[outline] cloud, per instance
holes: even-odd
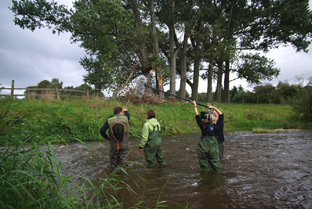
[[[272,80],[272,84],[276,84],[280,81],[284,82],[286,81],[292,84],[296,83],[297,81],[297,76],[303,76],[307,79],[311,77],[312,77],[312,45],[310,45],[308,49],[309,49],[309,53],[301,52],[296,52],[296,49],[289,47],[271,50],[271,51],[266,55],[272,59],[274,59],[276,63],[276,67],[280,69],[281,71],[280,76],[279,74],[278,78]]]
[[[11,80],[15,80],[15,87],[20,88],[37,85],[41,80],[52,80],[52,78],[57,78],[63,82],[63,86],[78,86],[83,84],[83,76],[87,73],[78,62],[85,54],[84,50],[76,44],[70,44],[70,34],[66,33],[58,34],[52,34],[51,30],[45,28],[37,30],[33,32],[27,29],[24,30],[13,24],[14,14],[7,8],[12,6],[11,0],[0,0],[0,27],[1,31],[0,36],[0,84],[6,87],[11,87]],[[307,78],[312,77],[312,46],[309,46],[309,53],[299,52],[297,54],[295,49],[291,47],[282,47],[270,51],[267,55],[269,58],[274,59],[276,63],[275,67],[280,68],[281,72],[279,77],[269,82],[274,85],[281,81],[287,81],[294,84],[297,81],[296,76],[304,75]],[[231,87],[234,85],[238,86],[241,85],[245,88],[249,85],[241,79],[231,83]],[[199,92],[207,92],[207,82],[201,79]],[[71,1],[64,0],[58,2],[71,6]],[[178,82],[175,88],[179,88]],[[233,74],[231,79],[235,78]],[[191,92],[189,88],[187,92]]]
[[[33,32],[27,29],[24,30],[14,24],[14,14],[7,8],[11,6],[11,0],[1,0],[0,7],[0,22],[2,34],[0,32],[0,61],[1,65],[0,70],[0,84],[6,87],[11,87],[11,80],[15,80],[15,87],[20,88],[37,85],[41,80],[52,80],[52,78],[57,78],[63,82],[63,86],[78,86],[83,84],[83,75],[87,73],[79,63],[80,58],[84,56],[84,50],[77,45],[79,44],[70,44],[70,34],[66,33],[63,33],[59,35],[53,34],[48,28],[40,29]]]

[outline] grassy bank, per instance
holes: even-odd
[[[121,167],[104,178],[100,177],[95,181],[82,176],[64,176],[61,172],[62,163],[57,161],[50,141],[72,140],[76,138],[83,140],[103,140],[98,131],[108,118],[112,116],[113,108],[117,106],[127,107],[131,115],[130,123],[131,127],[131,137],[140,137],[147,110],[154,109],[157,114],[157,119],[161,122],[163,135],[198,133],[199,129],[195,121],[193,105],[189,103],[139,104],[127,103],[112,100],[106,101],[98,99],[69,101],[17,100],[0,99],[0,139],[2,144],[7,142],[6,146],[1,146],[0,167],[0,208],[7,208],[131,208],[148,208],[148,203],[145,198],[134,191],[126,182],[132,178],[125,169]],[[292,116],[292,108],[288,106],[260,105],[218,104],[213,104],[225,113],[225,130],[250,130],[254,128],[272,129],[289,128],[296,129],[312,127],[312,122],[304,123]],[[159,199],[153,208],[166,207],[188,208],[178,203]],[[133,200],[129,206],[118,195],[120,191],[128,191]],[[40,149],[42,144],[46,144],[45,149]],[[206,109],[199,107],[201,112]]]
[[[1,125],[3,130],[11,122],[15,123],[15,128],[25,135],[36,134],[38,138],[56,135],[69,139],[74,138],[78,138],[82,140],[102,140],[99,130],[108,118],[112,116],[114,107],[119,106],[127,108],[131,116],[130,121],[131,131],[130,138],[140,137],[143,125],[145,121],[146,113],[149,109],[154,109],[157,113],[156,118],[160,121],[162,128],[162,135],[167,135],[193,133],[198,133],[199,129],[194,118],[194,109],[192,104],[179,102],[158,104],[145,104],[147,103],[135,104],[130,102],[126,103],[118,100],[105,100],[99,99],[66,101],[26,100],[1,100],[1,117],[6,118],[6,123]],[[226,104],[221,103],[219,104],[210,104],[219,108],[225,114],[225,131],[234,130],[251,130],[255,128],[272,129],[308,129],[312,128],[312,122],[303,122],[294,116],[291,106],[286,105]],[[14,139],[14,130],[8,129],[1,132],[7,137]],[[200,111],[205,111],[208,109],[198,106]]]

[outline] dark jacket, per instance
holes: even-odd
[[[223,130],[224,126],[224,114],[220,114],[222,115],[219,115],[219,118],[216,125],[217,125],[218,129],[217,127],[217,136],[218,142],[219,144],[223,142],[225,141],[223,140],[225,140],[223,131],[225,130]]]
[[[215,136],[219,138],[219,134],[223,136],[223,140],[224,142],[223,129],[223,115],[224,114],[220,115],[218,121],[215,125],[213,124],[208,123],[208,124],[203,122],[200,116],[198,115],[195,117],[198,125],[200,128],[203,136]],[[210,130],[209,126],[213,126],[214,130],[213,129],[213,133],[211,133],[211,128]],[[219,142],[219,139],[218,140]]]
[[[108,120],[107,120],[100,130],[101,135],[106,139],[108,139],[108,134],[107,136],[106,132],[109,128],[108,124]],[[130,115],[127,110],[126,112],[125,110],[124,114],[128,119],[129,122],[130,120]]]

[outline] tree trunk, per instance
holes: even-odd
[[[176,94],[176,63],[176,59],[174,49],[175,44],[174,39],[174,27],[171,27],[169,28],[170,32],[170,93],[172,94]]]
[[[213,76],[214,60],[213,58],[210,58],[208,70],[207,88],[207,100],[208,102],[212,102],[212,86]]]
[[[186,93],[186,84],[187,76],[186,78],[187,68],[186,58],[187,54],[187,49],[188,45],[187,40],[188,38],[186,32],[185,33],[184,38],[185,40],[184,40],[183,47],[180,54],[181,54],[181,74],[180,72],[181,77],[180,86],[180,95],[181,97],[185,97]],[[188,30],[184,30],[186,31]]]
[[[223,65],[223,61],[217,61],[218,69],[217,82],[217,86],[215,94],[215,101],[217,102],[221,102],[221,93],[222,85]]]
[[[140,61],[142,69],[142,74],[147,77],[147,85],[151,85],[150,77],[149,73],[151,68],[150,68],[148,64],[146,50],[146,46],[145,42],[141,42],[140,47],[140,53],[138,54]],[[138,28],[142,27],[142,22],[138,8],[137,4],[137,0],[130,0],[131,9],[132,9],[134,17],[136,27]],[[142,37],[141,40],[144,40],[143,36],[140,30],[138,30],[138,34],[137,34],[139,38]],[[147,87],[146,91],[148,94],[152,94],[152,89],[148,88]]]
[[[193,81],[192,96],[192,100],[195,100],[195,102],[198,98],[198,92],[200,68],[201,61],[200,50],[200,44],[201,40],[200,36],[201,32],[201,20],[199,20],[198,23],[197,27],[194,29],[196,29],[195,36],[194,40],[192,41],[192,45],[194,49],[194,68]]]
[[[198,98],[198,94],[199,78],[200,62],[200,58],[199,54],[195,52],[194,65],[193,83],[192,94],[192,100],[195,100],[195,102]],[[199,50],[194,50],[197,51]]]
[[[154,5],[154,0],[149,0],[150,9],[151,17],[152,31],[152,35],[154,43],[154,52],[157,58],[156,61],[156,63],[154,63],[155,74],[156,80],[156,88],[160,90],[159,92],[159,96],[160,98],[164,98],[163,87],[162,76],[161,72],[158,68],[157,63],[159,56],[159,46],[157,33],[156,26],[155,14]]]
[[[227,60],[225,62],[226,66],[225,64],[225,69],[224,86],[224,97],[223,101],[226,103],[230,103],[230,92],[229,94],[230,90],[229,84],[230,76],[230,61],[227,57]]]

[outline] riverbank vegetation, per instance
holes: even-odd
[[[137,138],[141,136],[142,128],[146,118],[146,112],[150,109],[154,109],[157,113],[156,117],[159,121],[162,127],[162,135],[168,135],[192,133],[198,133],[199,130],[194,118],[194,112],[193,105],[188,102],[166,102],[159,104],[151,104],[140,102],[127,102],[124,100],[103,100],[102,98],[84,99],[85,98],[70,101],[54,100],[37,100],[1,99],[1,142],[18,140],[22,137],[35,136],[32,140],[39,141],[43,138],[49,138],[49,141],[59,141],[58,135],[65,141],[77,139],[84,141],[99,140],[103,140],[102,136],[98,132],[108,118],[112,117],[114,107],[119,106],[127,108],[131,116],[130,121],[131,130],[130,137]],[[240,130],[250,130],[259,128],[266,129],[308,129],[312,128],[312,122],[304,120],[302,115],[296,113],[290,105],[245,104],[234,104],[217,103],[208,105],[213,105],[220,109],[225,115],[225,131]],[[207,111],[206,108],[199,106],[199,111]]]
[[[61,171],[62,163],[56,159],[51,143],[77,140],[81,142],[89,140],[103,140],[99,133],[99,129],[112,114],[114,106],[126,107],[131,115],[130,123],[131,127],[131,137],[140,137],[146,113],[149,109],[154,109],[162,126],[162,135],[193,133],[199,133],[194,117],[194,109],[192,103],[166,102],[159,104],[150,104],[138,101],[132,102],[124,100],[104,100],[100,98],[66,101],[62,100],[49,100],[37,99],[33,100],[4,98],[0,100],[0,136],[2,146],[1,150],[0,181],[0,204],[2,208],[44,208],[48,207],[59,208],[97,208],[128,207],[138,208],[150,205],[127,184],[129,174],[127,170],[121,168],[103,176],[95,181],[83,176],[64,176]],[[301,116],[294,113],[292,106],[287,105],[221,104],[210,104],[219,108],[225,115],[225,130],[252,130],[261,131],[269,129],[289,129],[312,128],[312,122],[304,122]],[[171,207],[187,208],[177,203],[159,199],[153,206],[158,207]],[[133,201],[128,205],[118,196],[119,191],[128,191]],[[205,108],[198,106],[200,111],[208,111]]]
[[[53,149],[51,142],[60,142],[74,139],[73,137],[67,138],[65,132],[58,131],[64,128],[65,122],[68,118],[77,119],[76,114],[83,119],[76,111],[79,110],[91,109],[92,103],[86,102],[87,106],[74,108],[75,104],[82,103],[81,101],[77,103],[73,102],[57,103],[52,104],[46,101],[32,100],[28,101],[5,99],[0,99],[0,137],[1,141],[0,154],[0,207],[3,208],[117,208],[147,208],[152,204],[152,208],[170,207],[187,208],[179,203],[159,199],[154,203],[150,203],[134,190],[127,182],[131,181],[130,170],[123,167],[120,167],[107,173],[103,172],[99,175],[97,179],[91,179],[85,176],[73,175],[65,176],[62,171],[62,162],[58,161]],[[58,132],[51,134],[38,131],[38,129],[47,126],[43,123],[54,124],[57,117],[60,119],[62,114],[64,116],[58,128],[51,125],[50,129]],[[124,201],[124,197],[119,197],[120,193],[131,199],[131,202]],[[35,121],[40,115],[41,117],[39,127]],[[85,143],[76,138],[75,140],[80,142],[88,147]],[[52,134],[46,138],[41,135]],[[131,175],[136,175],[138,174],[132,172]],[[66,105],[69,106],[63,109]]]

